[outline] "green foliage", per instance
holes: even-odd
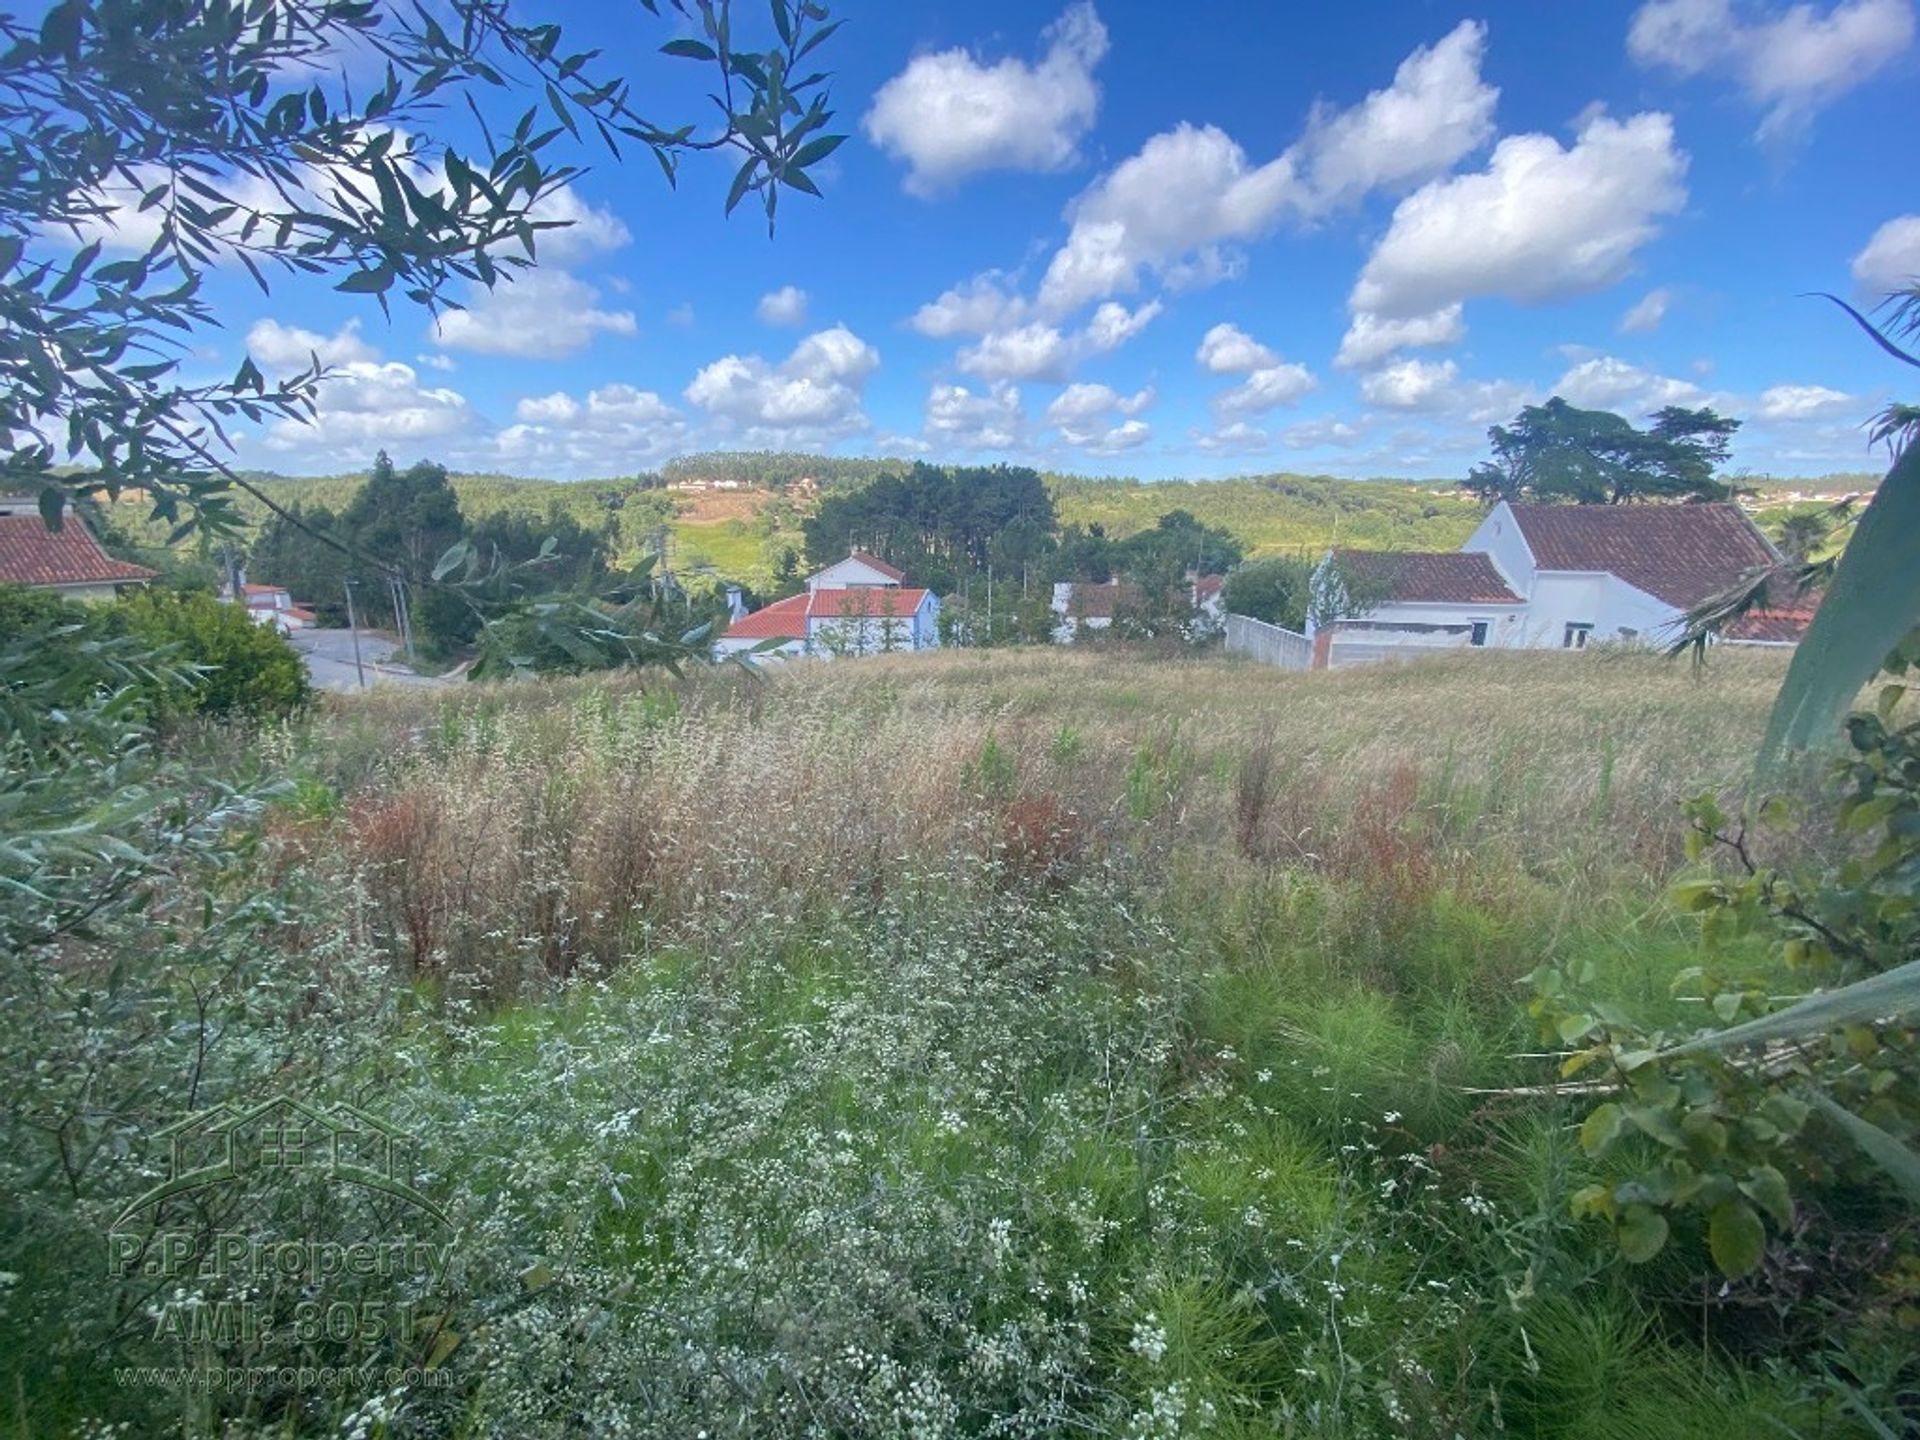
[[[1912,447],[1897,461],[1854,526],[1854,532],[1832,573],[1824,599],[1795,654],[1769,723],[1762,751],[1763,762],[1785,751],[1825,747],[1837,735],[1841,719],[1876,672],[1894,655],[1903,670],[1918,652],[1913,634],[1920,619],[1920,567],[1912,562],[1913,535],[1920,534],[1920,447]]]
[[[1493,426],[1489,432],[1496,459],[1476,465],[1464,485],[1483,499],[1608,504],[1644,499],[1723,500],[1730,491],[1714,474],[1727,460],[1732,435],[1741,424],[1707,409],[1663,408],[1648,431],[1637,430],[1629,420],[1610,412],[1578,409],[1556,395],[1542,406],[1525,406],[1511,426]]]
[[[914,582],[948,594],[968,575],[983,574],[996,553],[1018,551],[1036,558],[1045,550],[1054,522],[1053,505],[1036,471],[1008,466],[954,469],[916,464],[903,473],[883,474],[859,490],[829,494],[804,525],[808,561],[821,568],[845,557],[853,546],[865,549],[908,573]]]
[[[1575,1212],[1611,1221],[1623,1255],[1641,1263],[1660,1253],[1670,1236],[1668,1216],[1698,1214],[1714,1264],[1729,1277],[1754,1271],[1766,1254],[1768,1222],[1783,1234],[1795,1225],[1794,1188],[1887,1174],[1920,1199],[1920,1158],[1907,1148],[1920,1130],[1920,964],[1911,958],[1920,948],[1920,725],[1894,726],[1899,687],[1890,687],[1877,714],[1855,715],[1848,726],[1853,755],[1836,767],[1838,830],[1857,839],[1854,853],[1824,871],[1795,875],[1760,862],[1747,825],[1734,825],[1711,794],[1689,804],[1694,855],[1723,852],[1737,863],[1736,875],[1688,881],[1673,892],[1679,906],[1700,916],[1710,951],[1738,953],[1749,937],[1762,937],[1774,951],[1772,968],[1744,973],[1709,964],[1677,976],[1678,992],[1707,1007],[1719,1025],[1689,1035],[1648,1027],[1617,1007],[1580,1000],[1592,972],[1537,971],[1532,1009],[1551,1040],[1578,1047],[1562,1073],[1607,1076],[1619,1095],[1593,1108],[1580,1130],[1583,1148],[1615,1174],[1574,1196]],[[1790,807],[1776,800],[1760,811],[1759,825],[1781,830],[1793,819]],[[1806,999],[1782,1000],[1775,993],[1782,984],[1816,987]]]
[[[313,696],[303,660],[275,625],[255,623],[243,606],[221,602],[209,594],[140,590],[123,597],[114,608],[129,634],[148,647],[192,668],[191,686],[174,703],[180,708],[222,720],[256,720],[287,717],[305,706]]]
[[[1247,555],[1321,553],[1332,544],[1377,549],[1454,549],[1471,534],[1483,512],[1481,506],[1467,496],[1390,480],[1352,480],[1283,474],[1200,481],[1142,481],[1049,474],[1045,477],[1062,526],[1119,540],[1156,525],[1160,517],[1175,508],[1186,511],[1202,524],[1230,534]]]
[[[1228,612],[1248,616],[1295,631],[1303,630],[1308,616],[1314,563],[1304,557],[1270,556],[1249,561],[1233,569],[1227,576],[1223,589],[1223,603]]]
[[[887,459],[827,456],[808,453],[762,451],[758,452],[705,452],[673,458],[663,466],[662,477],[670,482],[734,480],[760,489],[784,490],[805,477],[828,489],[858,487],[898,471],[899,462]]]
[[[616,155],[634,146],[655,158],[671,181],[684,153],[730,149],[740,161],[725,208],[757,195],[771,226],[782,189],[819,194],[808,172],[838,146],[813,53],[834,28],[815,0],[776,0],[770,11],[776,36],[765,52],[740,51],[728,4],[670,2],[705,38],[677,37],[662,48],[715,70],[722,120],[709,131],[646,119],[627,80],[603,67],[599,51],[571,52],[558,25],[525,23],[503,5],[455,0],[442,21],[419,9],[360,3],[122,4],[61,0],[36,25],[0,18],[0,127],[14,140],[0,166],[7,234],[0,251],[0,426],[12,439],[4,461],[7,488],[38,490],[53,524],[67,496],[145,490],[163,521],[231,526],[231,489],[248,487],[220,458],[227,424],[306,418],[324,372],[318,361],[292,378],[271,379],[246,358],[230,380],[182,385],[178,371],[194,333],[213,321],[201,283],[214,264],[233,259],[265,290],[269,271],[317,277],[345,293],[430,307],[456,302],[465,282],[489,288],[535,262],[543,203],[582,173],[559,154],[586,129]],[[99,232],[135,203],[156,232],[144,254],[105,261]],[[456,94],[499,102],[534,97],[518,116],[432,133]],[[364,85],[334,61],[344,52],[378,54],[382,63]]]
[[[1363,617],[1385,602],[1393,594],[1395,558],[1391,553],[1360,553],[1344,554],[1336,552],[1313,571],[1307,604],[1308,616],[1317,628],[1341,619]]]
[[[33,642],[14,670],[9,722],[17,733],[57,733],[59,716],[108,695],[119,696],[117,713],[130,724],[165,722],[196,714],[222,720],[255,721],[288,717],[308,703],[311,693],[302,659],[275,627],[255,624],[242,607],[219,602],[206,593],[139,589],[113,602],[83,606],[43,592],[0,585],[0,632]]]

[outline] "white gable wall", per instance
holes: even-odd
[[[852,556],[813,574],[806,582],[809,590],[826,590],[870,586],[898,587],[901,582]]]
[[[1462,552],[1486,553],[1517,595],[1527,598],[1536,573],[1535,561],[1509,505],[1502,500],[1461,547]]]
[[[1536,575],[1522,643],[1531,648],[1557,648],[1564,644],[1568,624],[1592,625],[1590,641],[1655,643],[1680,619],[1681,611],[1606,572],[1539,571]]]

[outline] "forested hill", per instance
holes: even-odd
[[[615,558],[631,562],[665,532],[675,567],[689,573],[709,566],[714,572],[755,584],[771,581],[786,549],[804,550],[800,523],[824,495],[864,487],[881,476],[909,470],[911,461],[769,452],[718,452],[680,457],[657,473],[561,482],[486,474],[455,474],[450,478],[464,515],[477,520],[502,511],[540,519],[556,509],[588,529],[611,525]],[[1470,533],[1480,512],[1478,501],[1446,481],[1358,480],[1280,473],[1217,480],[1149,482],[1049,472],[1042,474],[1061,526],[1100,527],[1117,540],[1153,527],[1162,515],[1177,509],[1232,535],[1247,554],[1318,552],[1333,543],[1383,549],[1454,548]],[[340,513],[366,480],[365,471],[322,477],[247,475],[280,503]],[[167,526],[146,521],[141,503],[131,498],[111,509],[114,528],[148,564],[162,561]],[[1867,477],[1836,476],[1814,481],[1742,480],[1762,489],[1839,494]],[[264,521],[265,507],[244,494],[236,502],[243,513]]]

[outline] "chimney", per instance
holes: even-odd
[[[748,613],[743,602],[741,588],[736,585],[728,585],[725,589],[725,599],[731,619],[738,620]]]

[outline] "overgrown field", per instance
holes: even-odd
[[[1742,782],[1783,667],[1772,655],[1723,655],[1703,674],[1640,653],[1472,654],[1390,668],[1303,675],[1119,649],[907,656],[697,675],[374,693],[247,744],[214,736],[194,763],[259,791],[244,845],[179,870],[138,917],[48,946],[9,1000],[0,1423],[10,1434],[125,1433],[542,1436],[1526,1436],[1632,1440],[1729,1435],[1866,1436],[1911,1347],[1874,1258],[1880,1214],[1816,1204],[1755,1277],[1722,1283],[1684,1227],[1656,1261],[1631,1267],[1568,1200],[1593,1174],[1575,1133],[1585,1108],[1553,1085],[1558,1059],[1524,1014],[1529,971],[1592,961],[1597,999],[1685,1022],[1669,981],[1702,955],[1698,926],[1665,898],[1686,865],[1679,801]],[[406,1335],[169,1331],[166,1315],[241,1300],[285,1321],[312,1293],[225,1276],[100,1282],[100,1237],[161,1168],[153,1131],[187,1110],[276,1092],[358,1104],[415,1137],[414,1182],[445,1211],[449,1261],[436,1274],[329,1279],[329,1300],[412,1304]],[[327,1388],[281,1372],[237,1394],[128,1382],[115,1366],[376,1363],[422,1368]],[[228,1201],[277,1234],[364,1239],[403,1222],[284,1186]],[[1833,843],[1813,820],[1775,842],[1787,862]]]

